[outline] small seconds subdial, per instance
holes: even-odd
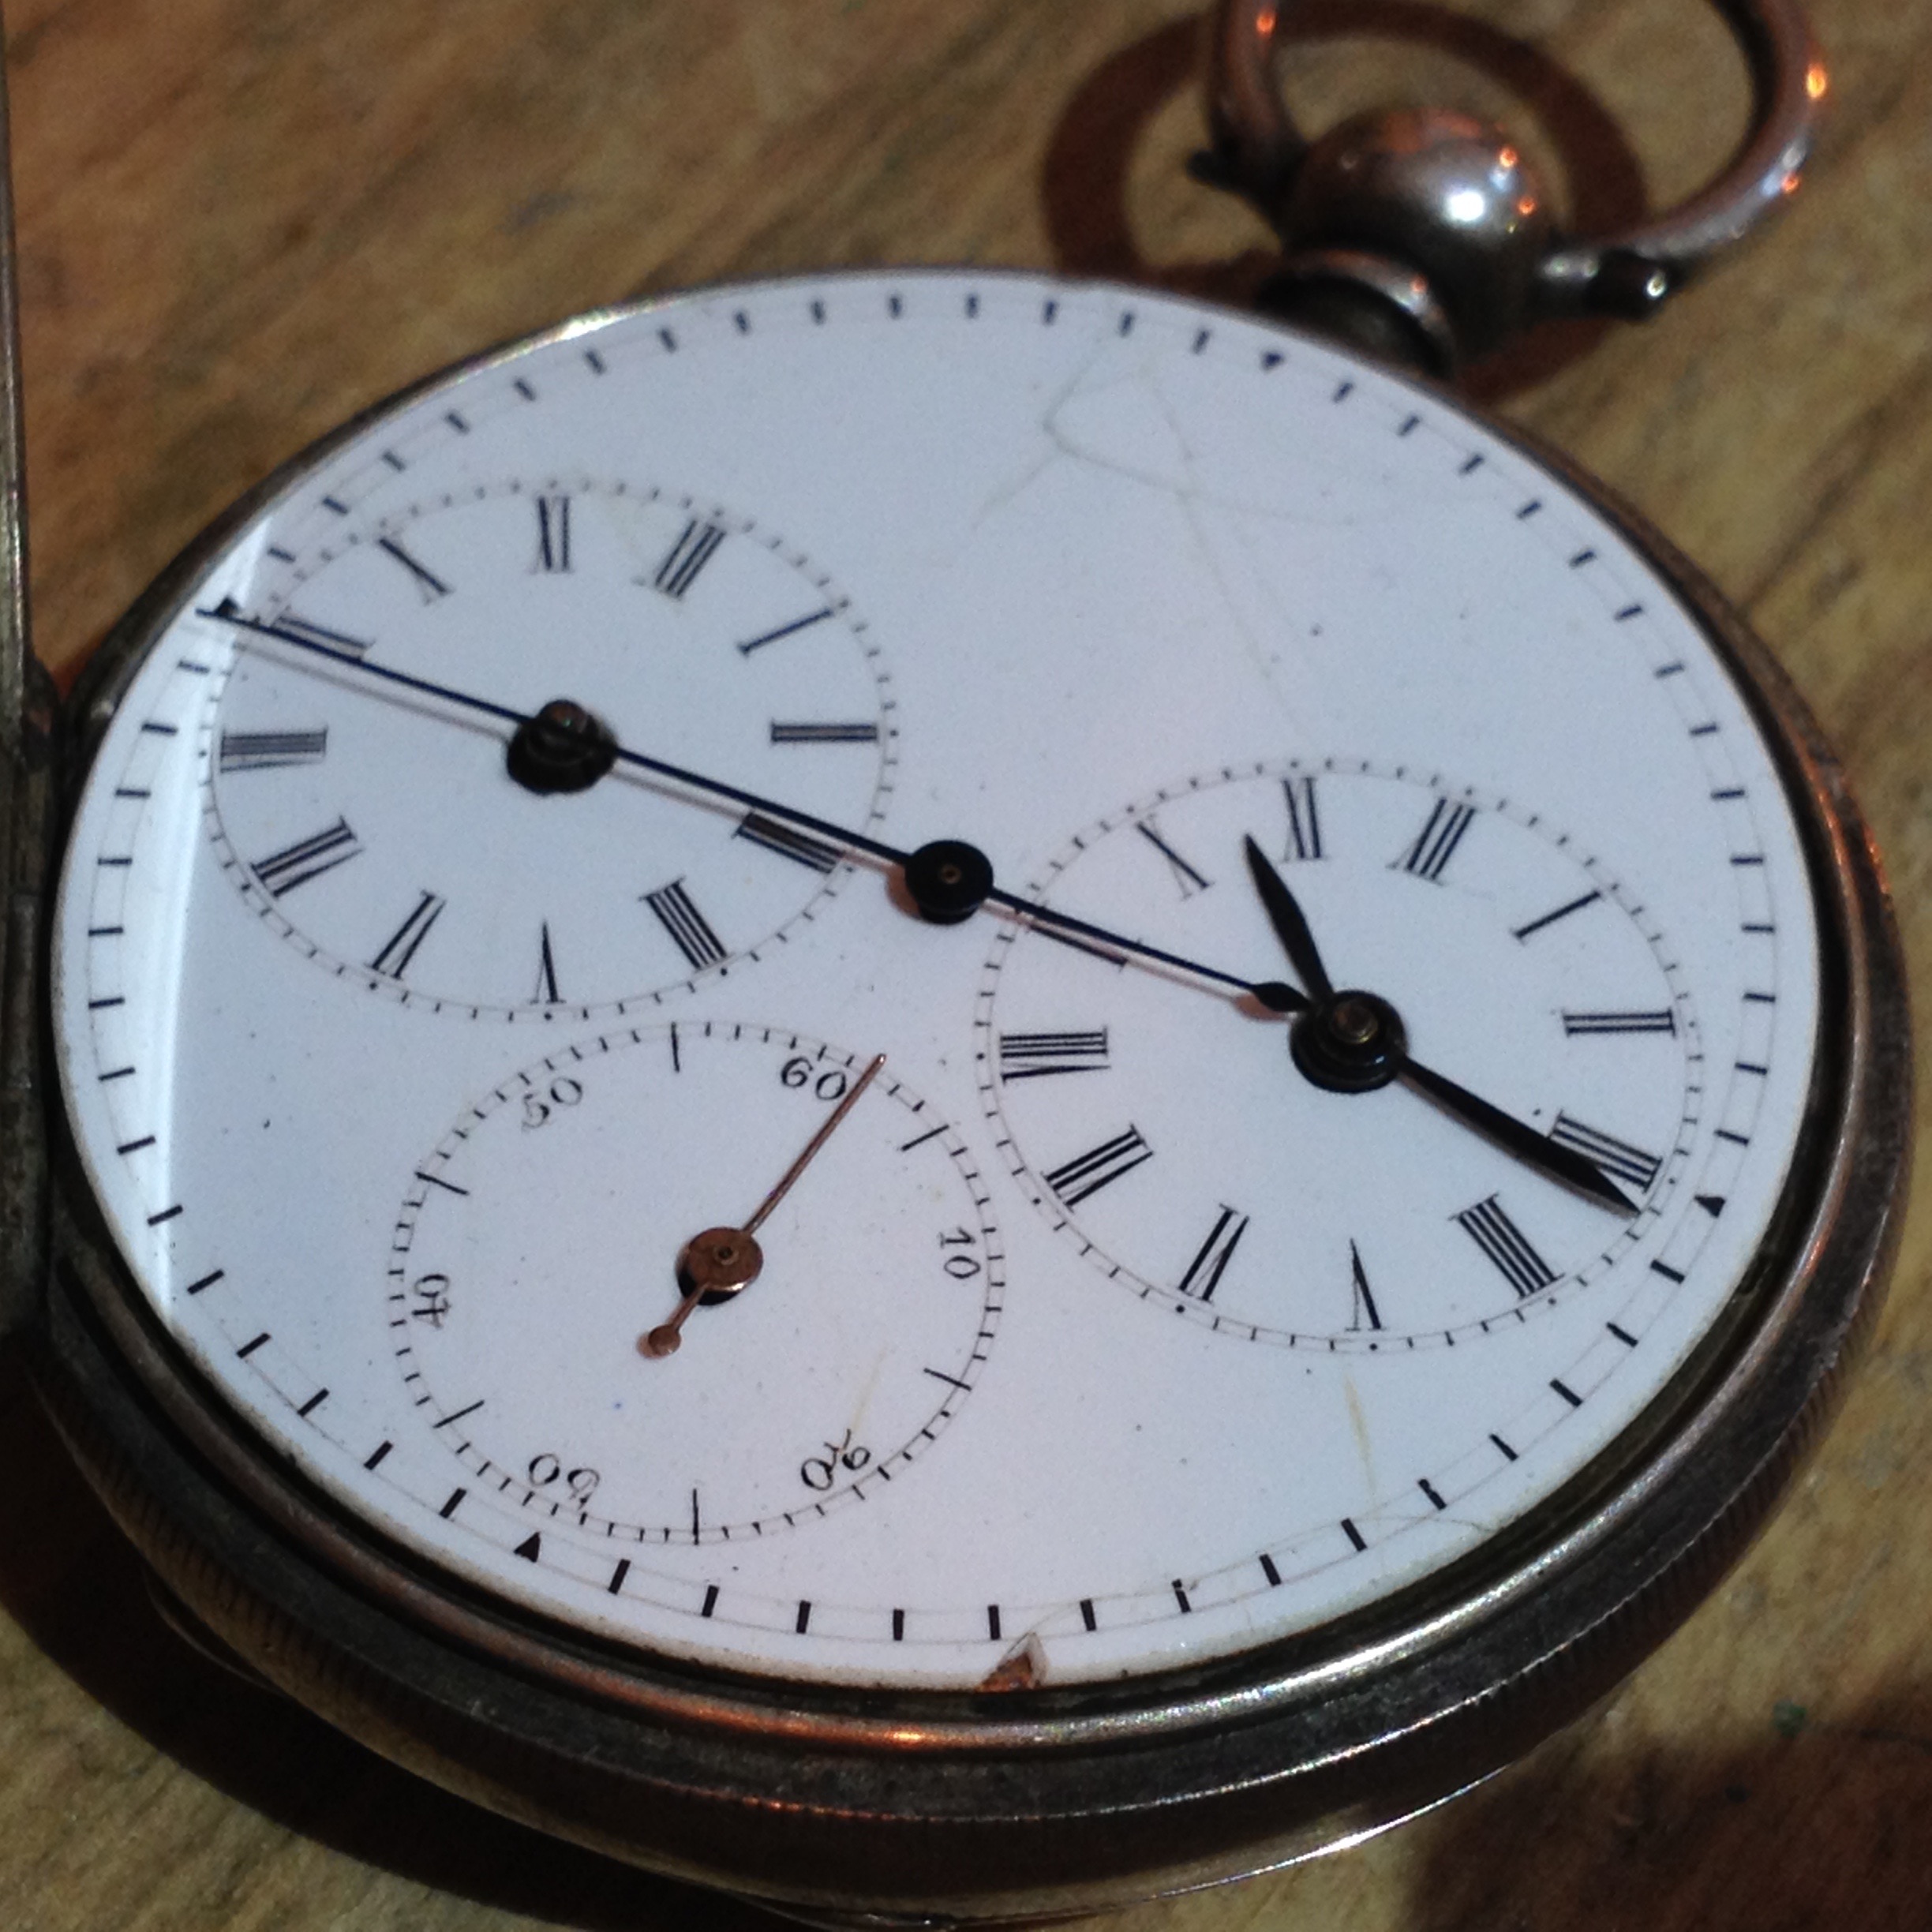
[[[1448,1343],[1518,1321],[1631,1258],[1654,1226],[1694,1138],[1702,1097],[1700,1035],[1689,991],[1662,935],[1602,865],[1532,813],[1402,769],[1335,760],[1252,764],[1171,785],[1080,833],[1042,886],[1049,902],[1159,944],[1255,964],[1316,1009],[1289,1018],[1241,998],[1199,1001],[1181,1028],[1161,976],[1037,927],[1003,930],[987,965],[978,1017],[982,1093],[1013,1171],[1046,1217],[1110,1278],[1226,1335],[1277,1345],[1371,1352]]]
[[[754,794],[783,798],[832,822],[869,827],[882,817],[893,767],[893,697],[881,657],[848,598],[818,566],[739,514],[652,487],[582,478],[500,481],[436,496],[364,526],[345,511],[340,537],[303,555],[269,553],[254,597],[203,618],[219,680],[206,725],[209,819],[230,879],[268,924],[330,969],[413,1002],[472,1010],[578,1012],[661,994],[748,958],[819,906],[844,871],[839,848],[751,809],[690,796],[597,752],[611,743],[695,763]],[[575,721],[581,736],[544,740],[514,718]],[[509,716],[440,702],[424,683],[482,700]]]
[[[980,1376],[1002,1306],[1004,1258],[980,1179],[957,1133],[882,1064],[781,1029],[703,1021],[604,1033],[551,1054],[485,1093],[417,1170],[396,1227],[388,1292],[389,1335],[403,1385],[424,1424],[486,1492],[567,1533],[658,1544],[722,1542],[794,1529],[895,1477],[931,1447]],[[714,1251],[729,1237],[757,1260],[718,1271],[719,1292],[702,1293]]]

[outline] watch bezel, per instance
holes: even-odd
[[[1679,1621],[1758,1526],[1830,1406],[1897,1238],[1911,1116],[1904,979],[1881,878],[1839,769],[1784,674],[1706,581],[1643,519],[1561,457],[1423,380],[1398,378],[1511,444],[1593,505],[1642,553],[1708,637],[1770,746],[1802,836],[1819,921],[1823,995],[1810,1107],[1777,1224],[1699,1354],[1601,1457],[1515,1526],[1455,1566],[1353,1618],[1211,1664],[1108,1686],[987,1693],[869,1692],[709,1671],[597,1640],[485,1599],[354,1522],[248,1433],[159,1328],[95,1214],[63,1122],[54,1123],[58,1261],[38,1351],[57,1419],[111,1507],[170,1588],[227,1643],[290,1693],[419,1771],[566,1836],[705,1881],[790,1899],[1000,1916],[1085,1908],[1264,1867],[1395,1821],[1495,1769],[1598,1697]],[[375,422],[439,388],[549,344],[661,309],[652,301],[598,312],[465,360],[373,406],[285,463],[185,549],[116,627],[76,689],[69,817],[126,681],[232,534]],[[983,1795],[963,1766],[998,1765]]]

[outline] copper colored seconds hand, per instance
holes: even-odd
[[[681,1345],[680,1330],[693,1310],[708,1296],[732,1296],[751,1282],[762,1271],[763,1256],[754,1234],[800,1177],[883,1066],[886,1056],[882,1053],[874,1058],[742,1227],[719,1226],[705,1230],[686,1244],[679,1257],[677,1273],[687,1291],[671,1319],[639,1339],[638,1351],[648,1357],[660,1358],[675,1354]]]

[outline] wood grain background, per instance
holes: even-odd
[[[1180,173],[1198,134],[1194,13],[1166,0],[9,0],[38,647],[69,673],[143,585],[226,501],[337,420],[439,364],[592,305],[709,279],[842,264],[964,261],[1061,268],[1232,297],[1253,279],[1265,233]],[[1932,1214],[1912,1219],[1888,1314],[1837,1427],[1774,1527],[1709,1603],[1604,1709],[1478,1793],[1367,1847],[1271,1878],[1125,1914],[1120,1932],[1767,1932],[1932,1926]],[[1891,869],[1923,1014],[1932,1014],[1932,0],[1816,0],[1835,91],[1811,184],[1777,230],[1642,331],[1558,332],[1478,376],[1482,394],[1597,471],[1705,566],[1790,667],[1848,763]],[[0,1924],[18,1932],[684,1927],[752,1932],[775,1921],[544,1841],[421,1786],[271,1698],[234,1687],[155,1618],[136,1568],[0,1357]],[[1327,0],[1302,14],[1328,36],[1294,59],[1289,91],[1312,123],[1394,94],[1499,112],[1571,180],[1571,207],[1590,227],[1672,200],[1722,163],[1744,112],[1743,73],[1713,13],[1679,0],[1492,0],[1477,32],[1412,0]]]

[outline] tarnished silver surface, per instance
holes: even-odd
[[[1532,310],[1552,234],[1548,192],[1520,149],[1500,130],[1444,110],[1393,110],[1349,118],[1312,143],[1285,185],[1278,225],[1293,242],[1275,292],[1279,302],[1286,282],[1310,289],[1338,283],[1367,289],[1395,303],[1425,342],[1427,368],[1446,375],[1461,361],[1488,350],[1521,328]]]
[[[21,708],[25,701],[31,653],[28,616],[24,462],[17,261],[9,151],[10,137],[4,74],[0,73],[0,743],[10,759],[20,755]]]
[[[1250,200],[1282,236],[1289,284],[1353,284],[1369,294],[1403,271],[1422,274],[1449,324],[1449,335],[1425,323],[1410,358],[1440,375],[1537,320],[1590,313],[1636,319],[1652,313],[1712,256],[1736,242],[1795,191],[1810,152],[1828,76],[1797,0],[1713,0],[1747,59],[1753,89],[1752,122],[1730,163],[1717,178],[1678,207],[1621,233],[1597,238],[1559,237],[1547,229],[1547,199],[1532,181],[1512,198],[1503,178],[1519,167],[1519,149],[1503,130],[1447,115],[1361,117],[1310,144],[1293,123],[1275,79],[1278,45],[1295,11],[1287,0],[1222,0],[1211,32],[1208,107],[1212,147],[1202,172]],[[1380,262],[1367,278],[1327,259],[1339,249]],[[1362,184],[1372,174],[1384,183],[1381,193],[1364,195]]]
[[[452,1587],[309,1488],[241,1427],[160,1331],[98,1222],[76,1163],[62,1164],[55,1278],[36,1354],[50,1403],[77,1456],[167,1588],[224,1644],[294,1697],[401,1763],[510,1815],[633,1861],[842,1923],[979,1923],[1072,1914],[1266,1870],[1366,1837],[1477,1781],[1589,1706],[1690,1612],[1763,1521],[1831,1407],[1857,1338],[1870,1324],[1898,1231],[1909,1130],[1910,1065],[1903,972],[1880,876],[1839,770],[1775,663],[1684,561],[1631,514],[1604,505],[1683,597],[1752,699],[1807,844],[1827,987],[1812,1118],[1777,1226],[1717,1331],[1616,1447],[1500,1544],[1404,1596],[1330,1628],[1190,1672],[1069,1690],[911,1694],[756,1683],[607,1646]],[[271,493],[324,462],[354,425],[265,483],[178,562],[109,641],[76,697],[89,737],[208,559]],[[1582,489],[1584,480],[1541,450],[1535,457]]]

